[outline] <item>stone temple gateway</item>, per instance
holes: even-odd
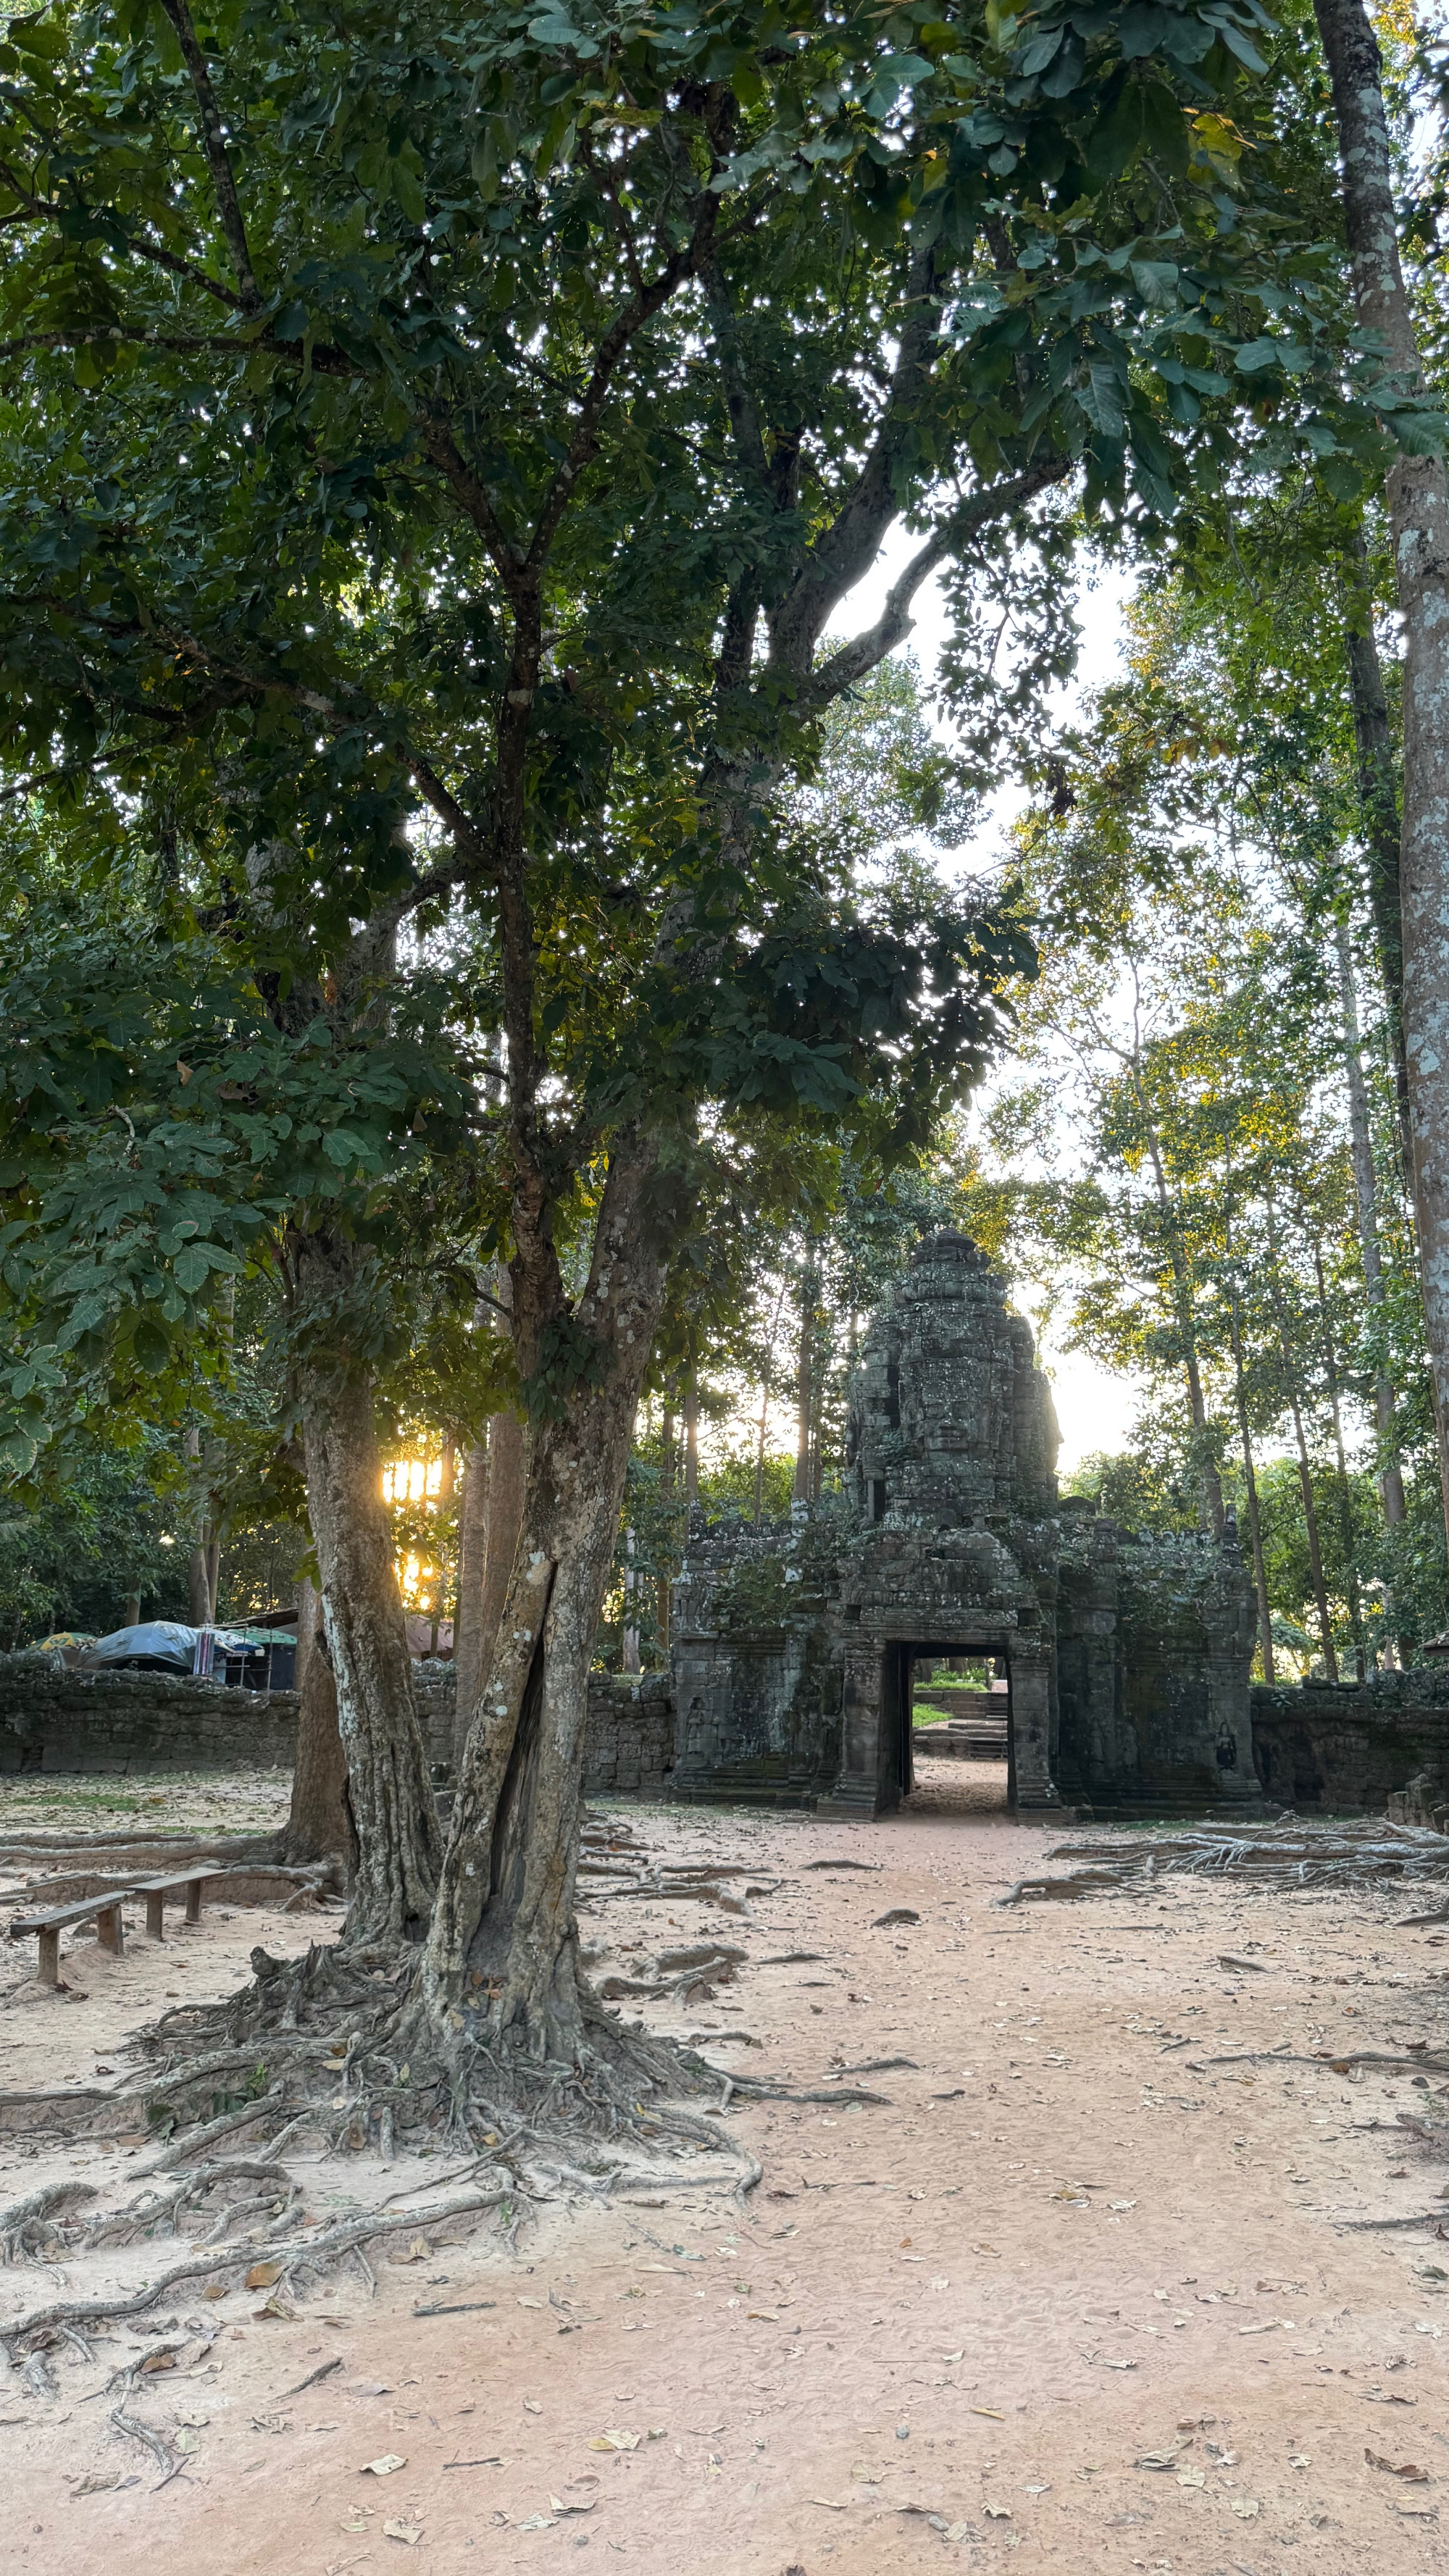
[[[676,1796],[802,1802],[831,1815],[889,1813],[912,1786],[911,1678],[916,1658],[994,1657],[1008,1678],[1009,1801],[1015,1809],[1262,1811],[1253,1759],[1249,1687],[1255,1601],[1236,1540],[1135,1539],[1056,1487],[1056,1417],[1027,1322],[1008,1311],[1002,1280],[967,1235],[945,1230],[922,1242],[891,1304],[871,1325],[850,1395],[847,1493],[772,1530],[720,1529],[695,1535],[676,1594],[672,1662]]]

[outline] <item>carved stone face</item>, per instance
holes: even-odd
[[[1024,1319],[1007,1311],[1004,1283],[979,1248],[962,1233],[946,1229],[922,1241],[892,1302],[868,1329],[851,1399],[850,1450],[862,1520],[939,1528],[965,1525],[987,1511],[1042,1513],[1054,1507],[1058,1435],[1049,1387],[1036,1365],[1031,1331]]]

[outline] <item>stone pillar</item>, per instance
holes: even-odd
[[[1010,1688],[1010,1737],[1012,1752],[1011,1800],[1016,1810],[1060,1809],[1062,1802],[1052,1775],[1051,1751],[1054,1728],[1055,1689],[1051,1648],[1035,1642],[1008,1650],[1008,1673]]]
[[[848,1644],[845,1655],[842,1712],[841,1768],[832,1792],[818,1803],[818,1814],[873,1817],[882,1811],[883,1803],[895,1804],[890,1737],[891,1697],[890,1650],[878,1639],[861,1638]]]

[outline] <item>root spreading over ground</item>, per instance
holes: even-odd
[[[997,1902],[1001,1907],[1148,1890],[1162,1876],[1180,1874],[1239,1879],[1279,1891],[1399,1878],[1449,1879],[1449,1838],[1432,1829],[1370,1819],[1333,1825],[1272,1825],[1228,1831],[1209,1825],[1183,1832],[1127,1838],[1123,1833],[1097,1841],[1075,1841],[1056,1846],[1047,1857],[1077,1864],[1066,1876],[1019,1879]],[[1433,1913],[1406,1918],[1410,1923],[1449,1918],[1449,1904]]]
[[[584,2002],[585,2045],[577,2064],[538,2058],[515,2031],[490,2036],[485,1985],[443,2041],[422,2009],[417,1952],[318,1942],[289,1963],[254,1948],[252,1982],[226,2000],[174,2008],[136,2038],[146,2069],[139,2082],[105,2099],[106,2126],[148,2131],[158,2151],[133,2174],[141,2190],[119,2202],[90,2183],[53,2183],[0,2211],[0,2255],[6,2263],[53,2262],[105,2245],[173,2238],[177,2254],[142,2286],[112,2298],[50,2300],[4,2330],[12,2355],[36,2357],[55,2336],[83,2337],[86,2324],[133,2315],[187,2282],[216,2297],[241,2280],[281,2297],[395,2229],[474,2221],[493,2211],[512,2240],[539,2200],[729,2181],[743,2195],[761,2173],[718,2123],[733,2094],[779,2091],[713,2067],[692,2050],[622,2019],[622,1996],[709,1997],[745,1954],[727,1942],[661,1952],[644,1979],[610,1979]],[[618,1826],[586,1833],[580,1904],[586,1909],[618,1896],[704,1900],[748,1919],[749,1872],[725,1865],[659,1866]],[[448,2195],[426,2182],[329,2228],[308,2216],[303,2178],[288,2158],[358,2154],[386,2166],[421,2149],[453,2156]],[[6,2097],[6,2124],[49,2135],[88,2133],[95,2096]]]

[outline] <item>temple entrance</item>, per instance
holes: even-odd
[[[897,1771],[900,1793],[914,1812],[1008,1813],[1013,1803],[1011,1697],[1008,1663],[987,1645],[912,1645],[901,1649],[902,1679]]]

